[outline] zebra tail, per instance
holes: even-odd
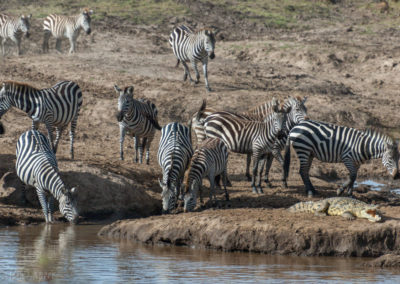
[[[192,141],[192,119],[189,119],[188,123],[189,133],[189,137],[191,143]]]
[[[284,173],[284,179],[286,182],[289,174],[290,164],[291,155],[290,151],[291,145],[290,141],[290,137],[288,137],[287,142],[285,146],[285,150],[284,163],[283,167]]]
[[[204,98],[201,106],[198,112],[197,111],[196,120],[199,121],[200,121],[200,119],[206,107],[206,101]]]
[[[178,68],[180,63],[180,61],[181,60],[177,59],[177,64],[176,62],[175,68]]]

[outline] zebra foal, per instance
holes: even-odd
[[[215,176],[222,175],[223,184],[225,192],[225,197],[228,202],[229,198],[229,195],[226,188],[227,178],[227,171],[228,149],[224,142],[218,138],[208,138],[202,142],[196,150],[190,162],[190,165],[185,177],[185,185],[184,208],[184,212],[193,211],[194,207],[195,209],[198,191],[200,194],[200,202],[202,203],[201,189],[203,178],[208,178],[210,183],[210,202],[216,202],[215,188]]]
[[[5,81],[0,90],[0,118],[12,107],[18,108],[26,112],[32,119],[32,128],[37,129],[39,122],[43,122],[46,126],[50,143],[53,149],[56,154],[58,145],[62,132],[69,123],[70,125],[70,151],[71,159],[74,159],[74,151],[73,146],[77,121],[82,103],[82,93],[79,86],[75,82],[69,81],[62,81],[49,88],[42,89],[38,89],[30,85],[13,81]],[[56,140],[53,139],[53,131],[56,127]]]
[[[146,99],[141,99],[137,100],[133,98],[134,87],[132,86],[127,87],[122,90],[116,84],[114,87],[115,91],[119,94],[117,119],[119,123],[120,131],[120,159],[124,161],[123,145],[126,133],[130,133],[134,136],[135,142],[135,152],[136,150],[135,162],[138,163],[138,149],[139,151],[139,162],[142,163],[143,157],[143,151],[147,143],[146,159],[146,163],[149,164],[149,152],[150,146],[155,134],[155,130],[161,130],[161,127],[158,123],[157,118],[158,112],[156,106]],[[142,137],[142,144],[140,140]]]
[[[176,206],[176,202],[180,195],[182,181],[186,170],[193,154],[190,129],[179,123],[175,122],[166,125],[161,130],[161,136],[158,151],[158,160],[159,164],[162,169],[163,176],[162,180],[159,180],[160,187],[162,188],[162,197],[163,213],[170,213]]]
[[[177,67],[180,61],[184,68],[184,73],[183,80],[186,81],[188,76],[191,82],[193,82],[193,80],[190,74],[187,62],[190,62],[196,74],[196,80],[194,81],[197,85],[199,81],[200,75],[197,66],[198,61],[202,63],[205,82],[207,91],[211,91],[208,80],[208,73],[207,69],[208,63],[208,58],[213,59],[215,58],[214,50],[216,41],[215,37],[218,32],[208,28],[203,29],[196,31],[193,30],[184,25],[175,28],[170,35],[169,42],[177,59]]]
[[[17,52],[19,56],[21,53],[21,42],[23,33],[28,39],[30,35],[29,31],[30,27],[29,19],[30,21],[32,14],[26,16],[22,15],[17,17],[4,14],[0,14],[0,34],[2,49],[2,55],[5,56],[5,43],[8,38],[12,40],[17,46]]]
[[[81,28],[89,35],[91,32],[91,15],[93,14],[93,10],[91,10],[84,8],[78,15],[74,16],[67,16],[52,14],[46,17],[43,23],[44,33],[43,44],[42,48],[44,52],[48,52],[49,48],[49,44],[48,42],[51,35],[53,35],[56,39],[56,50],[61,53],[61,41],[63,37],[67,37],[70,43],[70,47],[69,54],[74,53],[77,39],[79,35]]]
[[[18,140],[16,151],[16,171],[18,176],[24,184],[35,187],[45,217],[46,223],[53,222],[52,214],[54,198],[58,200],[60,211],[67,220],[74,223],[78,221],[78,214],[76,202],[76,188],[68,189],[63,182],[60,177],[56,158],[52,150],[52,148],[48,140],[43,134],[36,130],[29,130],[22,134]],[[24,186],[23,193],[26,190]]]
[[[341,195],[346,188],[348,192],[348,196],[352,194],[352,190],[360,165],[366,161],[372,159],[382,158],[382,162],[394,179],[399,179],[399,169],[398,164],[399,156],[398,143],[388,136],[373,130],[360,131],[356,129],[327,123],[308,120],[304,121],[292,128],[289,134],[286,146],[285,161],[285,175],[287,176],[289,172],[290,154],[290,146],[291,144],[300,162],[300,174],[305,186],[306,193],[312,197],[316,192],[309,178],[309,171],[314,157],[323,162],[334,163],[344,163],[349,172],[349,179],[337,190],[337,194]]]

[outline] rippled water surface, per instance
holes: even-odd
[[[203,250],[180,247],[150,246],[107,241],[96,236],[101,225],[84,225],[74,226],[58,224],[49,226],[43,225],[0,229],[0,283],[34,282],[81,283],[122,283],[141,282],[152,283],[187,282],[192,281],[204,283],[217,282],[239,283],[270,282],[339,283],[364,283],[368,282],[391,283],[400,283],[400,270],[365,270],[360,264],[367,259],[316,257],[311,258],[303,257],[273,256],[248,253],[227,253],[209,250]]]

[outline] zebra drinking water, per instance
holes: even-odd
[[[60,211],[68,221],[76,223],[79,217],[76,204],[76,188],[68,189],[63,182],[60,177],[56,158],[53,152],[50,144],[48,140],[43,134],[36,130],[30,130],[23,133],[20,137],[17,143],[16,154],[16,171],[18,176],[24,184],[35,187],[45,217],[46,223],[54,221],[52,215],[54,198],[58,200]]]
[[[71,81],[62,81],[49,88],[43,89],[38,89],[27,84],[10,81],[4,82],[0,91],[0,118],[13,106],[26,112],[32,119],[32,128],[37,129],[38,123],[43,122],[46,126],[50,142],[56,154],[59,140],[64,129],[70,122],[70,151],[71,159],[74,159],[74,151],[73,147],[76,125],[82,103],[82,94],[79,86],[75,83]],[[53,144],[53,132],[54,126],[56,129],[56,138]]]
[[[275,112],[264,119],[264,122],[246,120],[232,115],[224,115],[217,112],[206,118],[205,123],[205,130],[207,137],[214,138],[221,138],[226,144],[229,149],[233,152],[246,154],[251,153],[253,157],[253,166],[252,187],[254,193],[263,193],[261,186],[261,171],[258,173],[259,162],[264,154],[272,153],[276,139],[281,138],[285,130],[285,126],[287,117],[287,113],[279,112]],[[256,175],[259,175],[257,187],[255,186]],[[290,112],[290,109],[286,111]]]
[[[43,24],[44,32],[43,48],[43,52],[48,52],[49,48],[49,44],[48,42],[51,35],[53,35],[56,39],[56,50],[61,52],[61,41],[63,37],[69,38],[70,46],[69,54],[74,53],[77,39],[79,35],[81,28],[89,35],[91,32],[91,15],[93,14],[93,10],[91,10],[84,8],[78,15],[74,16],[67,16],[52,14],[46,17]]]
[[[124,161],[123,148],[124,139],[127,132],[131,133],[135,139],[135,149],[136,151],[135,162],[138,162],[138,149],[139,151],[139,162],[142,163],[143,154],[143,150],[146,146],[147,142],[146,163],[149,164],[149,152],[150,146],[155,134],[155,130],[161,130],[161,126],[158,124],[157,117],[158,112],[156,106],[148,100],[141,99],[137,100],[133,98],[134,87],[132,86],[127,87],[122,90],[116,85],[114,85],[115,91],[119,94],[117,119],[119,123],[120,131],[120,159]],[[139,142],[142,137],[142,143]]]
[[[218,138],[208,138],[197,148],[190,162],[190,165],[185,177],[185,182],[184,211],[193,211],[196,205],[197,195],[198,191],[200,194],[200,200],[202,204],[201,190],[203,178],[208,177],[210,184],[210,202],[216,201],[215,188],[214,190],[215,180],[215,176],[222,175],[223,184],[225,192],[225,197],[228,202],[229,196],[226,188],[227,178],[227,171],[228,149],[224,142]]]
[[[2,49],[2,55],[5,56],[5,43],[8,38],[12,40],[17,46],[17,51],[19,56],[21,53],[21,42],[22,36],[24,33],[28,39],[30,35],[29,33],[30,25],[29,21],[31,17],[31,14],[27,16],[23,15],[16,17],[4,14],[0,14],[0,34]]]
[[[289,172],[290,154],[290,144],[293,147],[300,161],[300,174],[305,186],[306,193],[312,197],[316,192],[309,178],[309,171],[314,157],[323,162],[334,163],[344,163],[349,172],[349,180],[338,189],[337,194],[340,195],[346,188],[351,196],[353,186],[357,176],[357,172],[361,164],[368,160],[373,159],[382,158],[382,162],[394,179],[399,179],[399,169],[398,164],[399,156],[398,143],[388,136],[372,130],[361,131],[356,129],[320,122],[308,120],[304,121],[292,128],[289,134],[286,146],[285,161],[285,175],[287,176]]]
[[[180,194],[181,186],[184,175],[193,154],[190,129],[179,123],[175,122],[167,125],[162,128],[160,142],[158,150],[158,161],[163,173],[163,178],[159,182],[162,192],[163,213],[168,213],[176,207],[176,202]]]
[[[206,90],[211,91],[208,80],[207,68],[208,62],[208,58],[213,59],[215,58],[214,50],[216,41],[215,37],[218,31],[214,31],[211,29],[207,28],[196,31],[193,30],[184,25],[175,28],[169,38],[169,42],[178,61],[177,66],[181,61],[184,68],[184,75],[183,80],[186,81],[188,76],[191,82],[194,82],[190,74],[187,62],[190,62],[196,74],[196,85],[199,81],[200,75],[197,66],[197,62],[201,62],[203,66],[203,71],[205,80]]]

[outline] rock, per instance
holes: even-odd
[[[63,162],[61,169],[69,169],[60,173],[65,184],[69,187],[76,186],[78,191],[78,208],[80,216],[92,218],[101,218],[111,215],[116,215],[120,217],[128,217],[147,216],[159,213],[161,210],[161,202],[153,198],[144,191],[138,183],[125,177],[105,171],[99,168],[93,166],[83,165],[76,162]],[[22,183],[14,172],[9,172],[4,175],[0,181],[0,201],[9,204],[21,206],[21,194]],[[29,204],[39,209],[40,207],[36,193],[33,187],[28,187],[27,192],[27,200]]]
[[[386,267],[400,267],[400,255],[390,254],[385,254],[371,261],[367,262],[366,262],[362,265],[369,267],[376,267],[381,268]]]

